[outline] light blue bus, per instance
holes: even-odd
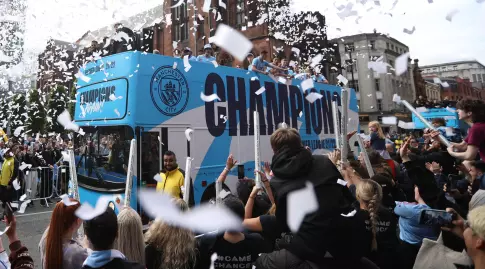
[[[335,100],[340,103],[340,87],[316,83],[313,88],[305,92],[299,87],[301,80],[292,79],[285,84],[275,81],[269,77],[245,70],[190,61],[191,69],[184,68],[183,60],[166,56],[136,52],[126,52],[105,57],[89,64],[80,70],[83,74],[78,81],[74,119],[85,132],[85,136],[77,135],[75,141],[77,174],[81,200],[94,204],[100,195],[113,195],[113,201],[123,200],[131,138],[136,140],[131,207],[137,208],[136,192],[142,186],[155,186],[154,175],[160,172],[163,167],[162,156],[167,149],[176,153],[180,168],[185,169],[185,160],[187,156],[193,157],[191,173],[195,203],[206,202],[215,196],[215,181],[223,169],[228,155],[232,153],[241,166],[232,171],[224,187],[234,190],[237,182],[243,171],[246,176],[252,178],[254,169],[254,138],[253,111],[259,111],[261,155],[261,161],[271,161],[272,153],[268,139],[281,122],[299,130],[305,145],[310,147],[316,154],[332,150],[335,146],[334,129],[330,101]],[[356,130],[358,125],[358,112],[355,92],[350,93],[348,131]],[[320,99],[310,104],[305,97],[309,92],[318,92],[324,96]],[[201,99],[201,93],[206,96],[216,93],[220,100],[206,102]],[[186,138],[185,131],[188,127],[194,130],[190,142]],[[266,90],[261,94],[255,94],[264,86]]]

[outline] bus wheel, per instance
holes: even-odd
[[[216,194],[215,183],[211,183],[213,184],[208,185],[203,194],[201,198],[201,199],[200,203],[204,203],[208,202],[214,204],[215,204],[216,198]],[[230,192],[230,191],[229,187],[225,184],[223,183],[222,185],[222,189],[226,191]]]

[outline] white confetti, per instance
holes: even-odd
[[[312,92],[305,97],[308,102],[312,103],[319,99],[320,99],[324,96],[320,94],[315,92]]]
[[[162,193],[152,189],[141,189],[138,196],[140,204],[147,214],[152,217],[162,219],[163,221],[172,225],[204,233],[211,232],[215,230],[230,230],[237,231],[242,229],[242,224],[240,219],[227,209],[224,207],[216,207],[210,204],[205,204],[197,206],[186,212],[182,212],[172,203],[173,197],[168,194]]]
[[[188,129],[185,130],[185,134],[186,138],[190,143],[191,140],[191,136],[193,133],[193,129],[188,128]]]
[[[314,68],[316,65],[320,64],[321,60],[322,62],[323,56],[320,54],[317,55],[311,59],[311,63],[310,66]]]
[[[211,0],[204,0],[204,4],[202,9],[204,13],[205,12],[209,12],[210,10]]]
[[[355,215],[357,212],[355,209],[354,210],[347,214],[341,214],[341,216],[347,217],[351,217],[355,216]]]
[[[205,102],[211,102],[216,100],[221,101],[221,100],[218,96],[217,94],[212,94],[208,96],[204,95],[201,91],[200,98]]]
[[[22,163],[19,167],[20,170],[22,171],[26,169],[26,168],[30,169],[32,166],[31,164],[27,164],[24,162],[22,162]]]
[[[289,229],[294,233],[298,232],[300,226],[304,218],[307,214],[315,212],[318,208],[318,202],[314,190],[313,183],[307,182],[305,188],[290,192],[287,197],[288,205],[288,214],[287,221]]]
[[[169,8],[175,8],[181,6],[183,3],[184,5],[184,0],[179,0],[179,2],[178,2],[174,5]]]
[[[23,194],[19,199],[19,201],[23,202],[26,198],[27,196],[27,194]]]
[[[419,113],[423,113],[428,112],[428,109],[425,107],[419,107],[415,109],[417,110],[416,111]]]
[[[404,27],[403,32],[407,34],[412,35],[416,29],[416,28],[417,27],[413,26],[412,30],[409,30],[405,28]]]
[[[17,190],[17,191],[21,189],[21,187],[19,183],[18,179],[15,179],[12,183],[14,189]]]
[[[434,77],[436,78],[433,78],[434,83],[439,84],[441,84],[442,83],[440,78]]]
[[[304,93],[306,90],[314,88],[314,84],[312,79],[307,79],[303,81],[302,81],[300,85],[302,90],[303,90]]]
[[[397,123],[397,117],[391,116],[389,117],[382,117],[382,123],[385,124],[392,125],[396,125]]]
[[[458,9],[454,9],[452,10],[447,14],[446,19],[447,20],[451,22],[453,17],[458,13],[459,13],[459,10]]]
[[[214,37],[213,40],[214,43],[225,50],[232,55],[237,59],[242,62],[246,57],[248,53],[249,53],[253,46],[252,42],[248,40],[245,36],[238,31],[224,24],[219,24]]]
[[[407,122],[399,121],[398,123],[398,127],[405,129],[415,129],[415,125],[414,122]]]
[[[174,62],[173,67],[173,69],[176,69],[177,67],[177,62]]]
[[[217,62],[218,61],[213,60],[215,61],[212,61],[212,65],[213,64],[216,69],[219,65]]]
[[[446,107],[446,110],[452,113],[456,113],[456,110],[450,107]]]
[[[117,108],[115,108],[114,111],[117,116],[120,117],[121,115]]]
[[[8,230],[10,226],[8,226],[2,231],[0,231],[0,236],[6,233]]]
[[[344,84],[345,85],[347,85],[348,81],[349,80],[342,75],[340,73],[338,77],[337,75],[337,79],[340,80],[338,81]]]
[[[109,98],[112,102],[113,101],[120,99],[124,99],[123,98],[122,96],[117,97],[113,94],[110,94]]]
[[[91,78],[85,75],[80,71],[77,72],[79,73],[75,74],[75,77],[82,80],[87,83],[89,83],[91,79]]]
[[[447,88],[451,86],[447,83],[449,82],[442,82],[441,85],[445,88]]]
[[[79,126],[72,121],[69,112],[66,110],[65,110],[58,116],[57,121],[57,122],[63,126],[66,130],[72,130],[77,132],[79,130]]]
[[[63,200],[60,201],[66,206],[70,206],[78,204],[78,202],[76,201],[71,201],[68,195],[66,194],[64,194],[59,197]]]
[[[396,57],[395,66],[395,72],[398,77],[408,71],[408,61],[410,53],[408,52],[401,55],[397,58]]]
[[[159,173],[157,173],[153,178],[154,180],[158,182],[162,182],[163,180]]]
[[[256,77],[251,77],[251,81],[259,80],[259,78],[255,76]]]
[[[14,132],[14,136],[17,136],[15,137],[19,136],[24,129],[24,126],[19,126],[21,127],[17,127]]]
[[[263,93],[264,91],[265,93],[265,89],[266,90],[264,86],[262,86],[259,90],[254,93],[257,95],[259,95]]]
[[[102,196],[97,200],[96,205],[94,209],[90,204],[86,202],[81,205],[75,212],[76,216],[83,220],[88,221],[99,216],[105,212],[108,206],[111,201],[111,197],[107,196]]]
[[[27,200],[23,202],[20,206],[17,212],[20,214],[24,214],[28,204],[32,201],[31,200]]]
[[[299,115],[300,119],[303,115],[303,111],[300,111]]]
[[[395,94],[393,96],[393,102],[394,102],[399,104],[401,101],[401,99],[399,95]]]
[[[338,178],[337,183],[343,186],[347,186],[348,182],[344,180],[340,179],[339,180]]]
[[[211,262],[210,269],[215,269],[214,264],[217,259],[217,257],[218,257],[216,252],[214,252],[211,256]]]
[[[452,127],[447,127],[445,128],[446,136],[454,136],[455,134]]]

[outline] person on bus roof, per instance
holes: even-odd
[[[179,49],[177,48],[175,49],[174,49],[173,53],[173,57],[177,58],[181,58],[181,53]]]
[[[176,157],[175,153],[169,150],[164,153],[163,160],[163,168],[160,174],[161,180],[157,183],[156,190],[164,192],[169,194],[176,198],[183,198],[182,194],[181,189],[184,185],[184,181],[185,171],[179,168]],[[194,205],[193,191],[190,191],[189,206]],[[190,180],[190,189],[192,189],[192,179],[188,179]]]
[[[211,62],[216,60],[216,58],[211,54],[213,54],[213,50],[211,45],[210,44],[206,44],[205,46],[204,44],[204,54],[197,57],[197,61],[202,62]]]
[[[252,71],[263,74],[267,75],[269,73],[266,71],[266,67],[270,67],[281,71],[285,71],[288,69],[284,69],[274,65],[275,64],[268,63],[265,59],[268,53],[267,51],[263,50],[260,55],[260,56],[255,58],[252,63]]]
[[[197,60],[196,57],[192,56],[192,52],[190,48],[189,47],[185,47],[183,51],[183,56],[181,57],[185,57],[187,55],[190,61],[191,60],[195,61]]]

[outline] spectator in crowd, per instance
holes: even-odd
[[[253,59],[252,64],[252,71],[263,74],[268,75],[269,73],[267,70],[268,67],[278,70],[283,71],[285,71],[285,69],[279,67],[267,62],[265,59],[269,53],[265,50],[263,50],[260,54],[260,56]]]
[[[116,23],[114,26],[115,32],[116,30],[117,39],[114,44],[114,53],[118,53],[128,51],[135,50],[135,36],[134,32],[130,29],[126,27],[121,23]]]
[[[114,242],[118,233],[118,226],[117,217],[114,211],[109,206],[104,213],[88,221],[84,221],[84,226],[85,234],[93,251],[86,259],[83,264],[83,269],[91,269],[95,268],[112,269],[126,268],[133,269],[145,269],[145,266],[132,261],[128,261],[124,255],[119,251],[114,249]]]
[[[208,44],[204,45],[204,54],[197,57],[197,61],[202,62],[212,62],[216,60],[216,59],[213,55],[213,50],[211,44]]]
[[[380,123],[377,121],[373,121],[368,124],[369,128],[370,136],[371,147],[376,151],[383,157],[386,159],[390,159],[389,153],[386,151],[385,140],[385,136],[382,130]]]
[[[56,162],[56,156],[52,147],[52,143],[46,143],[45,148],[42,152],[41,156],[43,160],[42,167],[41,172],[40,170],[41,176],[41,188],[40,192],[41,198],[45,198],[40,201],[41,206],[46,206],[52,202],[50,199],[53,192],[52,188],[53,184],[52,180],[53,178],[53,169]]]
[[[185,47],[183,51],[183,55],[182,57],[183,59],[186,55],[187,56],[189,60],[194,61],[196,61],[197,60],[195,56],[192,55],[192,51],[189,47]]]
[[[37,184],[39,176],[38,172],[41,162],[35,153],[38,150],[39,146],[37,143],[32,143],[25,157],[25,163],[31,165],[30,170],[28,167],[24,172],[26,173],[25,178],[25,186],[27,195],[27,199],[31,200],[36,198],[37,194]],[[34,201],[32,201],[27,205],[30,207],[34,207]]]
[[[118,234],[114,244],[114,249],[118,250],[125,255],[128,260],[136,262],[141,264],[145,264],[145,246],[143,234],[143,227],[141,219],[137,212],[131,208],[125,206],[117,216],[118,220]]]
[[[472,124],[471,128],[468,131],[468,135],[461,144],[451,143],[453,144],[447,149],[450,155],[456,158],[464,160],[475,160],[478,152],[481,159],[485,161],[485,139],[483,139],[485,136],[485,105],[483,101],[479,100],[464,99],[457,103],[457,108],[459,119],[466,121]]]
[[[205,234],[198,238],[198,247],[200,254],[200,259],[197,263],[197,268],[206,268],[210,267],[212,254],[217,252],[217,258],[214,263],[214,269],[231,268],[250,268],[252,263],[254,263],[258,257],[264,250],[264,239],[258,234],[243,233],[238,231],[226,231],[222,234]],[[243,221],[245,212],[243,203],[237,198],[233,196],[228,196],[223,201],[223,205]]]
[[[470,162],[470,166],[469,173],[471,177],[471,182],[477,182],[477,185],[479,185],[479,189],[484,190],[485,190],[485,162],[481,160],[480,161],[476,161]]]
[[[323,74],[319,73],[315,71],[314,72],[313,76],[312,74],[312,79],[316,82],[327,84],[328,84],[328,81]]]
[[[312,182],[315,190],[319,210],[305,216],[297,233],[293,234],[291,241],[284,249],[267,254],[262,254],[256,264],[256,268],[285,268],[291,264],[295,265],[299,264],[309,266],[314,263],[314,267],[331,268],[369,268],[368,266],[376,267],[366,259],[362,259],[366,248],[365,237],[365,222],[356,218],[348,218],[344,216],[353,211],[354,200],[348,188],[337,183],[338,179],[343,177],[327,156],[315,155],[303,147],[300,135],[296,129],[280,128],[271,135],[270,142],[274,155],[272,160],[271,169],[274,175],[271,181],[271,187],[274,192],[276,209],[276,217],[278,222],[285,231],[289,230],[287,222],[287,198],[289,192],[305,187],[307,181]],[[331,256],[323,255],[328,252]]]
[[[217,54],[216,55],[216,59],[219,65],[223,66],[232,67],[234,59],[233,58],[229,53],[224,50],[220,48],[217,50],[219,50]]]
[[[82,247],[78,242],[73,239],[82,223],[82,220],[75,215],[75,211],[80,207],[79,201],[73,199],[69,199],[70,202],[75,204],[67,206],[62,201],[57,203],[52,215],[45,241],[45,250],[41,249],[41,253],[44,269],[52,269],[73,268],[71,269],[81,268],[85,259],[87,258],[88,254],[87,250]],[[40,245],[44,245],[41,241]]]
[[[146,269],[193,269],[196,263],[197,257],[196,239],[192,231],[171,225],[160,220],[155,220],[151,225],[145,235],[145,240],[147,244],[145,250]],[[174,199],[174,203],[184,212],[188,211],[188,205],[181,199]]]
[[[252,71],[252,63],[254,59],[254,57],[253,53],[248,53],[247,57],[248,65],[248,70]]]
[[[267,72],[275,76],[279,75],[280,74],[280,70],[268,66],[266,69]],[[272,65],[276,67],[280,67],[280,59],[276,57],[274,57],[272,61]]]
[[[397,227],[397,219],[390,210],[381,205],[383,194],[381,186],[375,181],[367,179],[363,179],[357,184],[356,191],[356,197],[361,209],[359,212],[365,220],[367,231],[370,231],[372,235],[372,239],[368,249],[368,253],[366,256],[382,269],[397,267],[396,259],[397,257],[396,252],[399,242],[396,235]]]
[[[4,209],[3,217],[7,213],[5,212],[7,203],[9,207],[12,201],[13,181],[18,178],[19,163],[15,158],[15,154],[18,149],[18,146],[14,146],[6,151],[4,155],[4,161],[1,172],[0,177],[0,201],[2,202],[2,206]]]
[[[16,224],[17,222],[15,216],[12,215],[11,217],[5,218],[6,225],[10,228],[4,233],[8,236],[9,246],[10,251],[9,260],[11,265],[10,269],[30,269],[34,268],[34,262],[29,253],[27,247],[23,246],[18,238],[16,231]]]
[[[175,49],[174,49],[173,53],[173,57],[176,58],[181,58],[181,54],[179,49],[177,48]]]
[[[156,187],[157,191],[162,191],[169,194],[175,198],[183,198],[182,196],[181,187],[184,186],[184,181],[185,171],[179,168],[176,157],[175,153],[169,150],[164,153],[163,160],[164,163],[162,172],[160,173],[161,181],[157,183]],[[190,193],[189,205],[193,205],[193,192]],[[192,179],[186,179],[191,181],[189,186],[192,188]]]

